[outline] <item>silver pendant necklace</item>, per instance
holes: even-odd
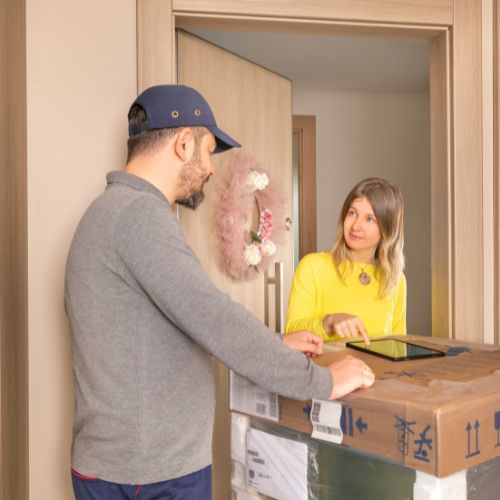
[[[371,282],[371,276],[366,272],[365,271],[363,267],[361,268],[361,272],[358,276],[358,281],[364,286],[366,286],[370,284]]]

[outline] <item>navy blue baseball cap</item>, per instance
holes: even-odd
[[[215,154],[241,145],[218,127],[209,104],[199,92],[190,87],[182,85],[157,85],[144,90],[136,99],[130,108],[137,104],[144,109],[147,119],[147,126],[129,126],[129,138],[147,130],[180,127],[198,126],[205,127],[214,134],[216,142]]]

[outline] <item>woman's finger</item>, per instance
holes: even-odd
[[[345,335],[344,326],[344,322],[342,322],[335,325],[335,329],[334,331],[339,337],[343,338],[347,335]]]
[[[359,331],[365,342],[365,344],[367,347],[370,343],[369,337],[367,332],[361,320],[358,320],[358,327]]]
[[[350,337],[358,337],[359,335],[357,320],[358,319],[354,319],[350,321],[349,321],[347,325],[348,326],[349,334]]]

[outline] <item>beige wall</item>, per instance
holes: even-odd
[[[80,216],[89,203],[104,188],[106,171],[122,167],[125,158],[126,120],[127,108],[136,93],[136,2],[132,0],[69,2],[62,0],[27,0],[27,7],[28,205],[28,257],[29,279],[28,291],[29,331],[29,476],[30,500],[67,500],[72,497],[70,488],[69,461],[73,401],[71,365],[67,326],[63,308],[63,278],[65,261],[70,240]]]
[[[302,89],[297,87],[293,94],[293,114],[316,114],[317,152],[317,215],[318,250],[330,249],[334,238],[338,214],[345,197],[354,184],[365,177],[378,176],[391,180],[401,186],[405,199],[405,252],[407,263],[405,272],[408,282],[408,329],[411,334],[431,335],[431,225],[429,118],[429,97],[427,93],[395,93]]]

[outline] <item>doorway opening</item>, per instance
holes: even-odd
[[[341,204],[351,188],[361,179],[374,176],[386,178],[401,187],[405,200],[405,248],[408,297],[407,325],[409,334],[432,335],[431,198],[429,74],[429,42],[425,40],[256,32],[240,32],[209,29],[188,29],[194,34],[291,80],[293,114],[314,116],[316,123],[316,206],[300,207],[309,214],[316,212],[316,248],[306,244],[307,251],[326,251],[331,248]],[[296,241],[295,255],[300,253],[301,241]],[[295,223],[299,217],[298,212],[293,214]],[[305,228],[299,226],[299,235]]]

